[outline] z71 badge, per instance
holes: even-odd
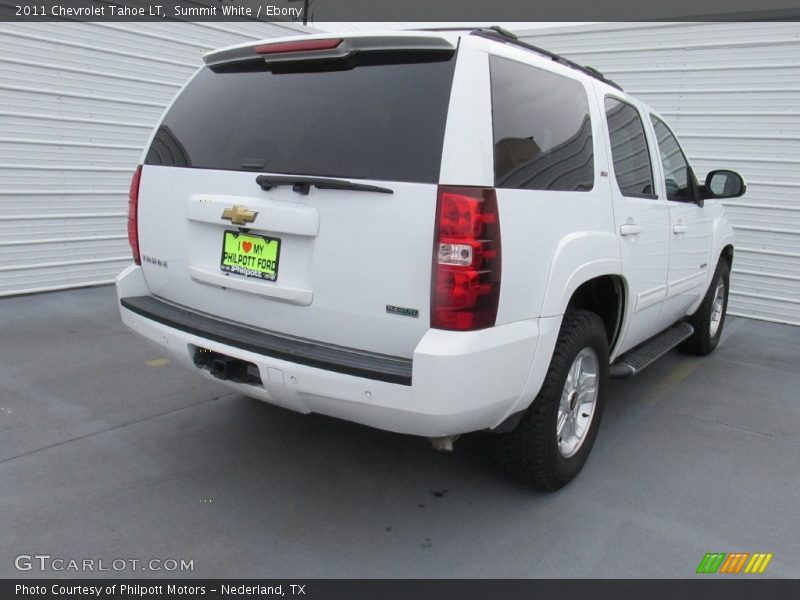
[[[401,307],[390,305],[386,305],[386,312],[392,314],[403,316],[418,318],[419,314],[419,310],[411,308]]]

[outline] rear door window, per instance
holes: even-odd
[[[594,184],[593,144],[587,94],[582,84],[575,80],[519,62],[496,56],[490,57],[494,151],[495,186],[501,188],[560,191],[590,191]]]
[[[620,190],[624,196],[656,199],[657,197],[654,190],[651,160],[642,120],[638,110],[631,104],[610,96],[605,97],[605,112],[609,130],[614,172]]]
[[[366,56],[343,69],[308,72],[274,72],[261,68],[204,68],[180,95],[164,119],[147,154],[146,164],[209,169],[244,170],[274,173],[433,183],[438,181],[446,121],[455,61],[455,53],[393,54],[385,57]]]

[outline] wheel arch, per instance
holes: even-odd
[[[620,338],[626,312],[627,285],[625,279],[619,274],[606,274],[588,280],[581,284],[573,293],[567,305],[567,310],[574,308],[586,310],[597,314],[603,322],[609,343],[609,353],[612,354],[615,347]]]
[[[729,269],[732,269],[734,253],[734,247],[732,243],[729,243],[722,248],[719,257],[718,262],[721,260],[726,260],[728,264]]]
[[[622,276],[622,266],[618,239],[610,232],[584,232],[572,233],[562,239],[555,250],[551,263],[543,300],[540,316],[547,317],[563,315],[576,290],[590,280],[607,275]]]

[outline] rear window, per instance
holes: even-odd
[[[164,119],[147,154],[146,164],[184,167],[433,183],[438,181],[446,120],[455,61],[455,54],[414,55],[413,63],[396,53],[377,60],[373,57],[345,69],[310,72],[273,72],[262,69],[203,69],[176,101]]]
[[[494,148],[495,186],[502,188],[561,191],[590,191],[594,183],[593,146],[587,94],[585,88],[578,81],[502,57],[490,56]]]

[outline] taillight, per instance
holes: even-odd
[[[463,331],[480,329],[493,326],[496,320],[499,297],[501,274],[501,247],[499,218],[495,189],[489,188],[440,186],[438,192],[432,280],[431,327],[442,329]]]
[[[255,47],[256,54],[268,54],[330,50],[337,48],[342,42],[342,38],[332,38],[328,39],[303,40],[263,44]]]
[[[140,265],[141,261],[139,246],[138,231],[138,204],[139,190],[142,168],[140,164],[133,175],[131,181],[129,195],[127,228],[128,238],[135,264]]]

